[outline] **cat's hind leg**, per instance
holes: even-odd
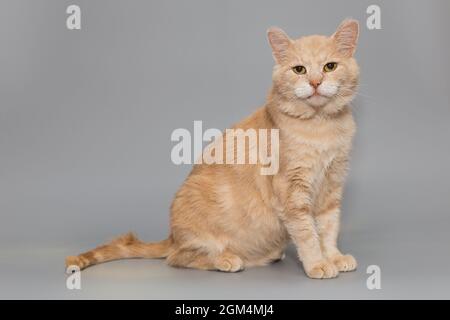
[[[226,250],[219,255],[215,257],[214,258],[214,264],[217,270],[225,272],[236,272],[241,271],[245,268],[243,260],[238,256]]]
[[[234,254],[227,250],[225,250],[218,254],[210,254],[194,249],[180,249],[175,251],[167,257],[167,263],[174,267],[178,267],[191,268],[205,270],[214,270],[226,272],[237,272],[244,269],[244,262],[239,256]]]
[[[197,249],[191,249],[181,248],[175,250],[168,256],[166,260],[167,264],[173,267],[182,268],[191,268],[203,270],[214,270],[214,266],[212,262],[207,253],[202,252]]]

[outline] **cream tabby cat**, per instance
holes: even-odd
[[[238,124],[234,128],[279,129],[279,170],[276,175],[260,175],[260,165],[211,165],[203,164],[195,165],[191,173],[177,193],[171,207],[171,231],[168,239],[155,243],[144,243],[130,233],[84,254],[67,257],[66,264],[84,267],[111,260],[125,258],[165,258],[170,266],[234,272],[253,266],[261,266],[280,259],[284,256],[284,250],[289,241],[294,242],[307,275],[312,278],[334,278],[342,271],[355,270],[357,264],[353,256],[342,254],[337,245],[341,199],[355,125],[349,105],[355,94],[358,82],[359,70],[353,55],[355,50],[359,30],[357,20],[347,20],[342,23],[331,37],[314,35],[292,40],[279,28],[271,28],[267,33],[276,63],[273,70],[273,83],[266,105]]]

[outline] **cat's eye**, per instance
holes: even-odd
[[[295,66],[291,69],[297,74],[305,74],[306,72],[306,68],[304,66],[298,65],[299,66]]]
[[[326,64],[325,64],[323,68],[324,72],[329,72],[334,71],[337,67],[337,63],[335,62],[330,62]]]

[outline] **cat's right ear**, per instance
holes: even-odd
[[[292,44],[290,39],[283,30],[277,27],[272,27],[267,30],[267,34],[269,42],[272,48],[273,56],[276,62],[280,64],[287,60],[287,53],[290,45]]]

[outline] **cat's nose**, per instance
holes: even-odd
[[[321,81],[319,80],[310,80],[310,85],[314,87],[316,90],[317,88],[321,83]]]

